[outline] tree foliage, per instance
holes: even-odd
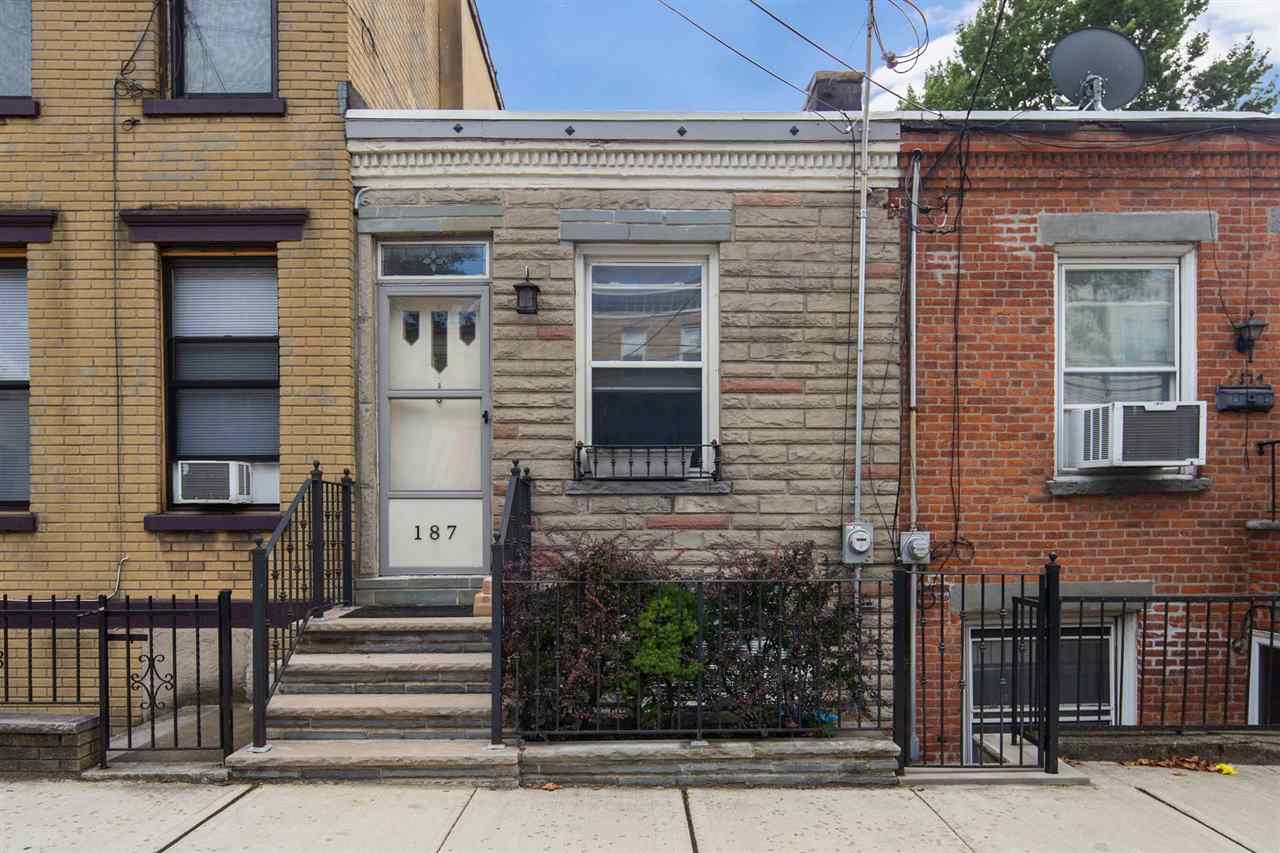
[[[1125,34],[1144,52],[1148,81],[1128,110],[1242,110],[1273,111],[1280,96],[1274,81],[1267,79],[1272,67],[1267,50],[1260,50],[1250,37],[1232,47],[1226,54],[1205,64],[1209,45],[1207,33],[1188,34],[1195,20],[1205,12],[1211,0],[1008,0],[998,40],[974,105],[976,109],[1050,109],[1057,98],[1050,75],[1049,58],[1053,46],[1066,35],[1084,26],[1108,27]],[[931,109],[967,109],[996,19],[999,0],[983,0],[973,19],[957,28],[957,53],[928,70],[922,100]]]

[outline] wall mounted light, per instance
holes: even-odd
[[[540,288],[530,280],[530,272],[527,266],[525,279],[515,284],[514,288],[516,292],[516,309],[519,314],[537,315],[538,311],[538,304]]]
[[[1250,311],[1247,320],[1241,323],[1233,323],[1233,327],[1236,333],[1235,347],[1237,351],[1247,356],[1249,362],[1253,362],[1253,352],[1257,342],[1269,324],[1255,316],[1254,312]]]

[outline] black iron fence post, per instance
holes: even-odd
[[[697,698],[696,709],[696,736],[695,741],[699,744],[705,743],[704,730],[705,680],[704,676],[706,664],[705,655],[706,642],[705,631],[705,581],[696,581],[696,618],[697,622],[696,655],[697,664],[696,683]]]
[[[1045,773],[1058,774],[1058,745],[1061,680],[1061,603],[1060,570],[1055,553],[1051,553],[1045,567],[1042,606],[1042,613],[1045,627],[1044,664],[1044,716],[1043,741],[1040,746]]]
[[[343,584],[342,588],[343,604],[349,607],[354,603],[353,584],[353,481],[349,469],[345,469],[342,481],[341,533],[342,537],[342,572]]]
[[[490,640],[491,650],[491,743],[494,747],[503,745],[503,699],[502,695],[504,678],[503,665],[503,577],[505,550],[499,534],[494,536],[494,542],[491,549],[491,625]]]
[[[252,633],[253,727],[253,748],[266,751],[266,709],[268,693],[268,649],[269,643],[267,617],[268,581],[267,553],[263,546],[263,540],[259,538],[252,554]]]
[[[234,750],[234,728],[232,698],[233,677],[232,673],[231,590],[223,590],[218,594],[217,611],[219,711],[220,740],[224,758]]]
[[[108,609],[109,599],[105,594],[98,597],[98,636],[99,670],[98,676],[99,688],[99,765],[103,769],[107,768],[107,755],[111,734],[110,711],[109,644]]]
[[[320,462],[315,461],[310,477],[310,516],[309,520],[310,530],[312,605],[313,611],[318,614],[325,609],[326,601],[325,578],[325,537],[324,514],[324,491]]]
[[[904,770],[910,754],[912,721],[910,701],[913,673],[910,651],[911,647],[911,575],[904,566],[897,565],[893,574],[893,736],[900,750],[898,760],[899,773]]]

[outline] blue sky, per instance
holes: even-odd
[[[760,111],[800,109],[804,98],[711,41],[653,0],[478,0],[508,109],[607,109],[697,111],[741,110]],[[798,85],[804,86],[814,70],[835,68],[835,64],[775,24],[745,0],[669,0],[676,6],[717,34]],[[829,49],[859,68],[864,62],[865,0],[763,0],[765,4]],[[1274,0],[1214,0],[1199,27],[1210,32],[1213,48],[1222,50],[1245,33],[1253,33],[1260,45],[1272,48],[1272,59],[1280,59],[1280,17],[1271,10]],[[907,81],[919,85],[925,68],[952,53],[956,24],[970,16],[977,0],[950,0],[944,4],[926,2],[932,39],[925,59],[909,77],[881,70],[874,78],[904,93]],[[879,3],[878,14],[888,47],[902,52],[912,45],[911,31],[887,3]],[[892,97],[873,97],[873,108],[892,109]]]

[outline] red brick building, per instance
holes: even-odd
[[[1246,604],[1163,604],[1135,619],[1138,596],[1274,594],[1280,587],[1280,527],[1271,514],[1271,451],[1258,442],[1280,437],[1280,411],[1217,411],[1218,386],[1250,385],[1256,395],[1280,379],[1280,340],[1263,333],[1250,360],[1236,348],[1237,327],[1249,318],[1280,323],[1280,120],[1263,116],[1184,114],[988,113],[902,123],[904,294],[912,263],[916,274],[917,524],[933,534],[931,571],[1008,573],[1035,572],[1054,551],[1062,564],[1063,594],[1117,596],[1110,604],[1063,604],[1065,683],[1078,671],[1099,682],[1095,690],[1077,682],[1075,698],[1109,724],[1143,725],[1189,691],[1197,724],[1206,695],[1205,722],[1245,723],[1243,682],[1275,667],[1264,610],[1245,617]],[[1082,412],[1092,405],[1138,401],[1205,401],[1203,465],[1083,467]],[[993,624],[1010,618],[1007,596],[961,605],[955,579],[949,579],[947,646],[954,662],[974,669],[958,683],[979,684],[980,612]],[[970,724],[980,717],[971,688],[930,725],[957,748],[962,706]],[[1143,678],[1171,657],[1179,688],[1165,702]],[[944,635],[931,622],[917,646],[925,668],[935,667]],[[909,251],[912,186],[919,165],[915,256]],[[911,401],[910,350],[904,351],[904,401]],[[907,417],[903,419],[904,472],[911,461]],[[917,722],[928,714],[929,687],[917,701]],[[970,632],[961,656],[958,611]],[[946,753],[930,732],[924,750]]]

